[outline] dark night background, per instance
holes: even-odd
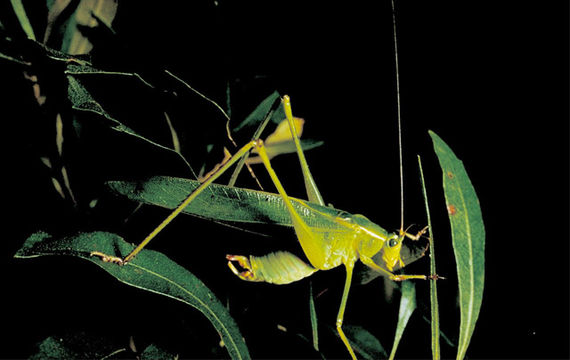
[[[468,351],[468,358],[569,358],[568,75],[568,8],[565,2],[507,2],[397,1],[397,11],[405,172],[406,224],[426,224],[415,155],[421,154],[431,203],[439,272],[450,279],[439,282],[442,331],[454,339],[460,318],[455,303],[454,263],[441,186],[441,173],[426,130],[436,131],[463,161],[479,197],[486,228],[486,282],[481,314]],[[195,1],[184,9],[181,2],[120,2],[113,26],[116,36],[104,35],[93,51],[94,66],[138,73],[169,93],[148,93],[133,82],[93,81],[93,92],[120,119],[144,133],[169,139],[161,108],[167,107],[191,161],[200,155],[191,143],[207,131],[223,135],[223,122],[219,114],[161,74],[167,69],[223,105],[228,81],[231,89],[232,118],[239,122],[275,89],[292,97],[294,113],[307,121],[303,137],[324,140],[325,145],[306,154],[325,201],[353,213],[362,213],[390,231],[398,228],[400,221],[394,58],[391,5],[385,0],[374,2],[322,2],[222,1]],[[168,214],[165,210],[143,207],[124,223],[135,205],[105,192],[101,182],[111,179],[157,175],[189,176],[180,161],[132,138],[105,129],[96,121],[86,122],[81,140],[66,137],[64,158],[79,204],[76,208],[58,196],[39,157],[55,148],[54,122],[40,123],[46,109],[39,109],[21,72],[1,62],[2,95],[4,208],[1,260],[3,310],[0,358],[28,357],[45,337],[71,334],[123,348],[131,335],[140,349],[153,342],[184,357],[227,356],[223,350],[210,354],[218,340],[214,330],[199,312],[171,300],[123,286],[88,262],[67,258],[12,259],[27,235],[41,229],[55,233],[94,229],[116,231],[136,243]],[[283,287],[241,282],[226,269],[224,253],[264,252],[268,241],[185,216],[176,220],[150,245],[197,274],[224,303],[227,299],[254,358],[316,356],[294,333],[309,334],[306,281]],[[381,279],[367,285],[352,288],[344,323],[364,325],[390,350],[399,302],[384,302]],[[342,268],[314,275],[319,318],[323,333],[335,322],[344,276]],[[396,355],[405,358],[430,357],[429,326],[421,318],[421,309],[413,315]],[[300,172],[293,156],[282,156],[273,162],[290,195],[304,197]],[[341,342],[330,336],[322,344],[326,357],[346,357]],[[0,11],[7,32],[17,28],[7,0]],[[45,25],[45,10],[39,8],[29,14],[37,32]],[[427,273],[429,264],[426,258],[411,266],[410,272]],[[418,297],[425,302],[428,286],[418,283]],[[453,357],[456,350],[442,344],[443,357]],[[292,236],[277,240],[295,246]],[[94,209],[87,207],[93,198],[100,199]],[[277,330],[276,324],[286,326],[287,334]]]

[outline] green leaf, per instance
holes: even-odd
[[[153,344],[151,344],[141,353],[140,358],[142,360],[173,360],[178,359],[178,356],[177,356],[166,351],[160,348]]]
[[[32,27],[21,0],[11,0],[11,4],[13,9],[22,28],[28,38],[35,40],[36,38]]]
[[[31,360],[43,360],[76,359],[115,359],[117,355],[128,351],[125,347],[121,347],[113,341],[102,336],[88,333],[81,331],[76,331],[71,333],[59,334],[56,336],[50,336],[37,345],[37,352],[33,354],[28,358]]]
[[[415,284],[411,281],[406,281],[402,283],[401,290],[401,296],[399,312],[398,321],[396,329],[394,341],[389,359],[394,359],[397,348],[402,336],[405,329],[412,314],[416,308],[416,297]]]
[[[29,258],[47,255],[70,255],[91,261],[102,268],[118,280],[128,285],[175,299],[196,308],[206,316],[221,336],[231,357],[235,359],[249,359],[249,353],[242,337],[235,323],[224,306],[204,284],[190,272],[173,262],[164,255],[158,252],[150,250],[143,250],[134,260],[123,266],[108,262],[104,262],[97,256],[91,256],[92,251],[98,251],[111,256],[123,257],[131,251],[133,247],[116,234],[104,232],[81,233],[73,236],[56,239],[43,232],[39,232],[30,236],[14,257],[19,258]]]
[[[185,213],[212,220],[245,223],[277,224],[287,226],[292,226],[292,221],[279,194],[265,192],[216,184],[212,184],[182,211]],[[106,183],[112,190],[133,200],[170,209],[174,209],[195,189],[201,184],[197,181],[181,178],[157,176],[144,181],[111,181]],[[313,217],[311,207],[317,209],[321,212],[337,212],[339,211],[297,199],[291,197],[294,206],[310,225]]]
[[[38,352],[34,354],[30,358],[31,360],[56,359],[73,359],[78,358],[81,356],[71,349],[64,343],[62,339],[58,339],[54,337],[49,337],[44,340],[38,345]]]
[[[437,280],[430,280],[430,312],[431,318],[430,322],[431,330],[432,359],[437,360],[441,359],[440,346],[439,310],[437,291]],[[422,185],[422,192],[424,200],[429,231],[430,261],[430,275],[437,275],[435,259],[435,254],[434,235],[432,226],[427,193],[420,155],[418,157],[418,164],[420,172],[420,176]]]
[[[244,120],[233,129],[233,133],[238,133],[243,130],[248,131],[246,130],[250,129],[250,133],[253,133],[253,129],[256,129],[262,122],[273,107],[274,108],[275,104],[279,99],[279,93],[275,91],[271,94],[260,103],[253,112],[248,115]],[[273,115],[272,120],[277,123],[281,120],[285,118],[284,115],[281,119],[277,120]]]
[[[343,325],[342,328],[350,343],[354,350],[360,354],[362,358],[371,360],[376,359],[385,358],[387,354],[379,340],[367,330],[359,326],[347,325]],[[338,333],[335,328],[335,332],[338,337]]]
[[[312,281],[309,281],[309,307],[311,324],[312,340],[313,348],[317,351],[319,351],[318,321],[317,316],[312,285]]]
[[[457,268],[458,278],[460,310],[460,324],[457,359],[464,359],[477,320],[482,302],[484,283],[484,263],[485,233],[479,201],[474,189],[463,165],[446,143],[434,133],[430,131],[435,151],[438,157],[443,174],[443,185],[451,228],[453,245]]]
[[[87,65],[73,67],[69,70],[67,75],[68,83],[68,98],[72,105],[73,110],[92,113],[102,117],[109,122],[111,128],[116,131],[132,136],[148,143],[160,149],[174,153],[182,160],[192,173],[195,173],[187,160],[178,152],[174,149],[163,145],[139,134],[113,117],[102,107],[85,87],[74,75],[99,74],[122,76],[130,76],[139,80],[146,85],[152,87],[137,74],[123,73],[105,73],[92,68],[89,73]]]
[[[275,103],[279,98],[279,93],[275,91],[269,96],[259,105],[256,108],[237,128],[245,128],[249,129],[253,126],[257,127],[252,136],[252,139],[258,139],[271,119],[274,112],[272,109]],[[236,166],[228,184],[230,186],[234,186],[235,183],[244,166],[249,155],[246,155],[240,159]],[[227,124],[229,127],[229,122]]]

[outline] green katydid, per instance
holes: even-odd
[[[337,330],[352,358],[357,358],[342,329],[345,308],[351,284],[353,271],[356,261],[360,260],[371,269],[396,281],[435,278],[437,276],[413,275],[395,275],[391,271],[406,265],[401,256],[402,243],[405,237],[416,240],[424,233],[425,228],[415,235],[407,233],[402,227],[398,233],[390,233],[361,215],[354,215],[325,206],[319,191],[314,181],[303,153],[294,123],[289,96],[284,96],[282,100],[285,113],[302,169],[309,201],[289,197],[272,167],[263,140],[253,139],[240,149],[207,177],[175,210],[129,254],[123,259],[112,257],[96,252],[91,255],[99,256],[105,261],[111,261],[123,265],[130,261],[165,227],[219,177],[236,162],[253,150],[258,154],[285,205],[285,209],[292,223],[295,233],[308,260],[309,264],[291,253],[282,251],[259,257],[236,255],[227,255],[229,268],[241,279],[249,281],[262,281],[277,284],[285,284],[300,280],[319,270],[325,270],[344,265],[346,270],[346,279],[336,323]],[[311,215],[311,221],[307,221],[306,209]],[[243,268],[243,272],[237,269],[234,262]],[[382,255],[377,263],[372,258],[378,259],[378,255]]]
[[[282,100],[286,118],[300,163],[309,201],[289,197],[272,167],[263,141],[257,136],[231,156],[226,157],[223,162],[210,171],[180,204],[129,254],[123,259],[110,256],[94,251],[92,255],[101,257],[103,261],[110,261],[124,266],[130,261],[177,216],[187,208],[206,188],[219,186],[212,183],[234,164],[252,151],[257,153],[260,161],[265,167],[277,190],[299,242],[308,260],[309,264],[289,252],[280,251],[259,257],[236,255],[227,255],[228,265],[233,273],[243,280],[285,284],[301,280],[319,270],[328,270],[344,264],[346,271],[345,284],[336,321],[337,331],[352,358],[357,359],[354,351],[342,329],[343,319],[355,264],[358,259],[369,268],[395,281],[401,281],[411,279],[438,279],[438,275],[395,275],[393,271],[406,265],[403,260],[402,251],[403,239],[408,238],[417,241],[425,232],[427,227],[413,235],[403,229],[403,186],[400,112],[398,66],[395,18],[393,13],[394,34],[396,61],[396,74],[400,163],[401,215],[401,225],[398,233],[390,233],[361,215],[354,215],[326,206],[312,176],[303,152],[292,113],[289,96],[284,96]],[[243,270],[236,269],[235,261]]]

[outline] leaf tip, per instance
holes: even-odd
[[[14,254],[14,258],[22,258],[29,257],[33,248],[38,244],[51,237],[52,236],[43,231],[39,231],[34,233],[28,237],[20,249]]]

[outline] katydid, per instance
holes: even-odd
[[[360,260],[364,265],[394,281],[401,281],[411,279],[438,279],[438,275],[395,275],[393,271],[406,265],[402,257],[402,247],[404,239],[418,240],[426,231],[427,227],[413,235],[404,230],[403,217],[403,179],[398,65],[395,16],[393,11],[395,51],[398,118],[398,127],[400,159],[401,223],[399,233],[390,233],[361,215],[355,215],[326,206],[313,178],[303,152],[292,113],[289,96],[283,96],[282,102],[289,127],[302,170],[308,201],[292,198],[288,196],[272,166],[263,141],[256,137],[241,148],[232,156],[227,156],[222,163],[215,167],[200,183],[134,250],[123,259],[95,252],[91,255],[101,257],[103,261],[113,262],[122,265],[127,264],[157,235],[177,216],[182,212],[208,187],[227,170],[234,164],[252,151],[256,152],[265,167],[281,198],[296,235],[309,264],[290,252],[281,251],[261,256],[226,255],[229,267],[233,273],[243,280],[283,284],[294,282],[309,276],[319,270],[328,270],[344,264],[346,271],[346,277],[336,322],[336,330],[352,358],[357,359],[354,351],[342,329],[344,314],[356,261]],[[234,261],[244,270],[237,270]]]
[[[228,265],[234,274],[246,281],[262,281],[277,284],[285,284],[300,280],[319,270],[328,270],[344,264],[346,271],[345,285],[336,322],[337,330],[352,358],[357,358],[342,329],[345,308],[351,284],[353,271],[356,261],[360,260],[371,269],[396,281],[435,278],[435,276],[415,275],[397,275],[392,273],[393,269],[405,266],[401,256],[402,241],[406,238],[417,240],[425,232],[425,228],[415,235],[409,234],[402,227],[398,233],[390,233],[361,215],[354,215],[325,206],[305,159],[294,124],[289,96],[283,96],[282,103],[302,169],[309,201],[305,201],[289,197],[272,167],[263,142],[259,139],[253,139],[240,149],[213,172],[154,230],[129,254],[123,260],[98,253],[91,254],[100,257],[105,261],[109,261],[124,265],[130,261],[166,226],[220,176],[241,158],[253,150],[257,152],[280,196],[294,228],[295,233],[308,260],[309,264],[291,253],[282,251],[259,257],[236,255],[227,255]],[[309,223],[300,208],[309,210],[312,218]],[[381,255],[379,263],[374,262],[372,258]],[[240,272],[233,262],[238,264],[244,269]]]

